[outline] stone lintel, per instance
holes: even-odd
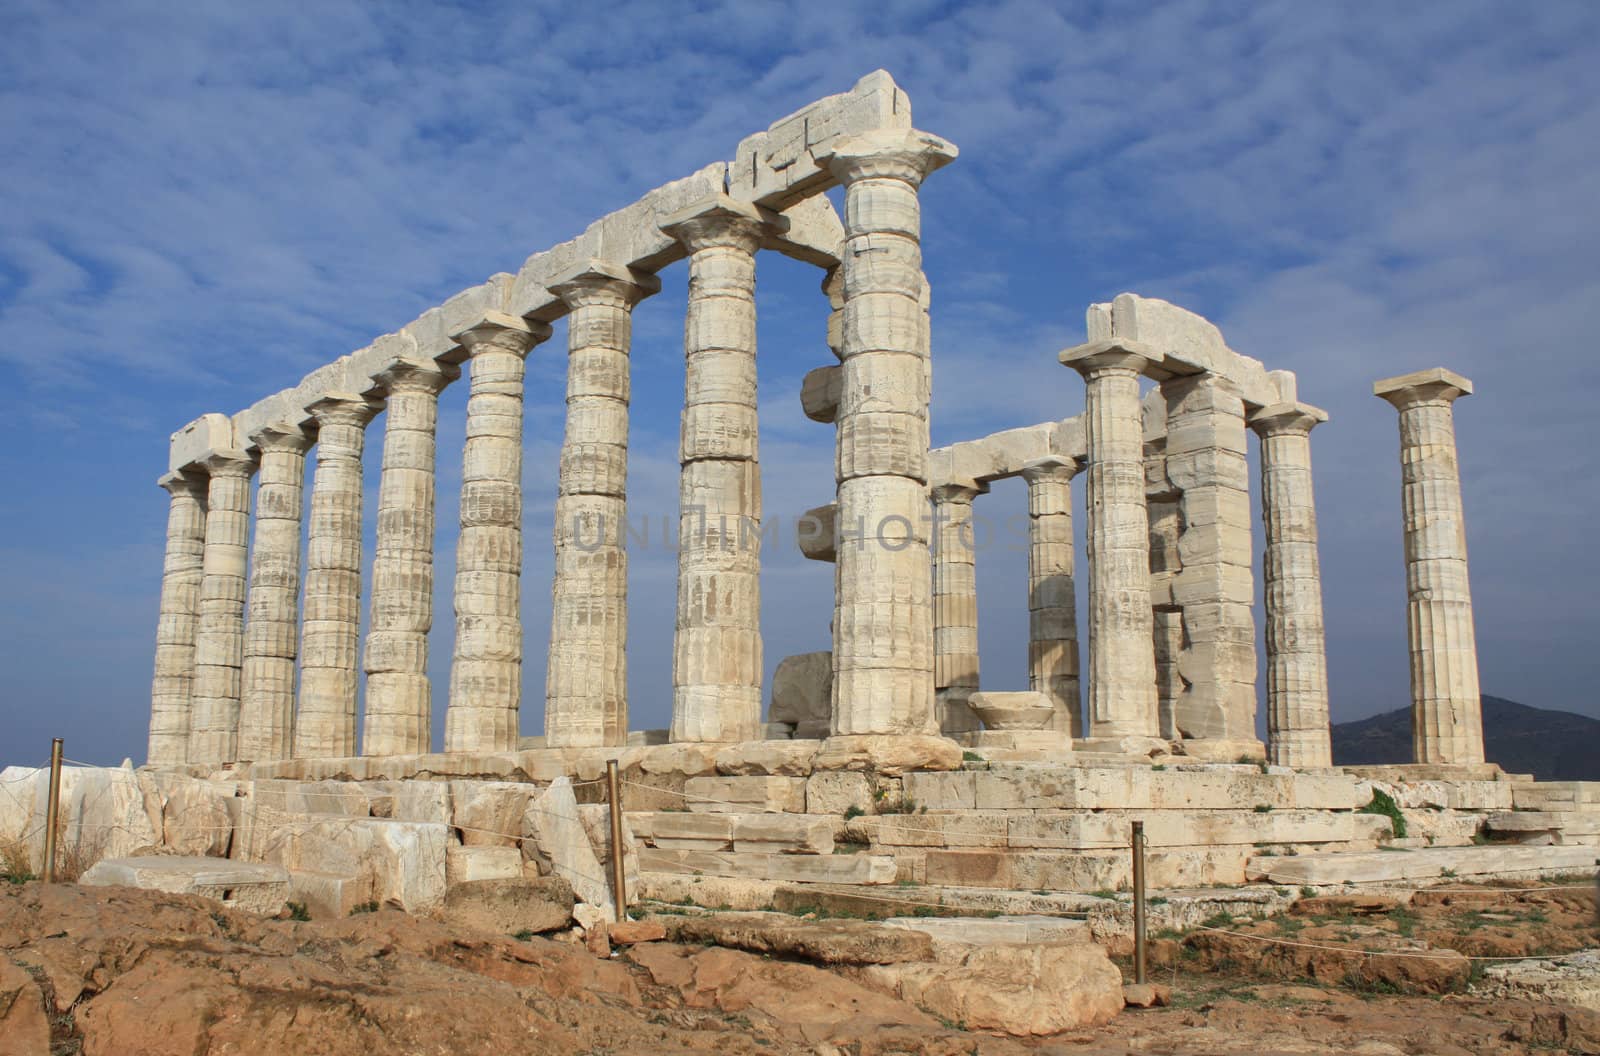
[[[1129,367],[1142,375],[1160,381],[1174,375],[1165,368],[1166,355],[1152,346],[1128,339],[1112,338],[1088,342],[1062,351],[1057,358],[1061,363],[1082,373],[1108,367]]]
[[[1288,402],[1266,406],[1248,416],[1247,424],[1259,434],[1265,435],[1283,432],[1309,431],[1317,425],[1330,420],[1327,412],[1311,405],[1298,402]]]
[[[1472,381],[1441,366],[1381,380],[1374,383],[1373,394],[1399,408],[1419,401],[1441,399],[1451,401],[1463,395],[1471,395],[1474,390]]]
[[[559,275],[546,286],[551,292],[564,299],[572,294],[606,282],[621,283],[637,287],[643,296],[659,292],[662,284],[657,276],[611,261],[592,258],[577,263]]]

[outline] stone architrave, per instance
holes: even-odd
[[[1086,381],[1085,429],[1087,453],[1087,550],[1090,580],[1088,725],[1090,738],[1159,736],[1155,675],[1142,421],[1139,380],[1160,355],[1126,340],[1096,341],[1062,353],[1061,361],[1081,373]]]
[[[454,592],[455,633],[445,734],[446,752],[514,751],[519,741],[523,651],[520,582],[523,552],[522,456],[526,357],[534,346],[550,336],[548,326],[495,312],[454,337],[467,354],[469,381]]]
[[[939,730],[946,735],[980,730],[984,727],[968,705],[969,697],[979,689],[978,601],[975,564],[977,543],[973,521],[973,499],[989,490],[987,485],[968,480],[934,485],[929,489],[933,504],[934,546],[933,558],[934,650],[936,708]]]
[[[162,477],[158,483],[170,496],[158,624],[147,759],[149,764],[160,768],[187,763],[195,661],[196,634],[206,532],[206,478],[199,474],[175,472]]]
[[[1235,386],[1217,374],[1204,372],[1170,378],[1160,383],[1166,411],[1165,474],[1178,493],[1177,565],[1171,583],[1173,601],[1182,611],[1182,643],[1175,659],[1182,686],[1173,703],[1173,723],[1182,738],[1250,742],[1256,741],[1256,648],[1255,644],[1252,521],[1249,488],[1248,441],[1243,402]]]
[[[1083,736],[1077,620],[1071,482],[1082,466],[1077,459],[1054,456],[1027,462],[1021,471],[1028,488],[1029,538],[1029,689],[1045,695],[1056,711],[1048,727],[1071,737]]]
[[[245,451],[215,451],[200,463],[208,475],[206,526],[196,634],[193,698],[187,762],[220,765],[236,760],[244,631],[244,610],[250,502],[249,483],[257,464]]]
[[[297,426],[284,424],[260,429],[250,437],[260,456],[245,633],[238,751],[241,761],[281,760],[292,757],[299,625],[299,593],[301,572],[305,454],[315,439]]]
[[[432,626],[434,571],[436,433],[439,392],[460,373],[429,360],[401,359],[373,378],[385,390],[386,408],[369,627],[363,659],[367,678],[361,751],[368,756],[422,754],[431,750],[431,689],[428,674],[428,633]]]
[[[881,131],[839,138],[816,161],[845,187],[845,245],[842,270],[844,304],[840,317],[841,389],[836,424],[836,477],[840,540],[836,567],[837,607],[834,631],[834,735],[935,734],[933,635],[927,493],[929,344],[924,305],[926,285],[921,269],[919,187],[927,175],[956,157],[956,147],[935,136],[912,130]]]
[[[555,563],[552,590],[552,619],[546,687],[545,736],[549,747],[622,745],[627,737],[626,664],[627,611],[626,494],[630,385],[631,312],[640,299],[659,290],[659,279],[609,262],[590,260],[549,286],[568,305],[569,351],[566,424],[560,459],[554,530]]]
[[[1311,429],[1328,418],[1324,412],[1305,404],[1288,403],[1266,406],[1252,415],[1248,423],[1260,438],[1262,516],[1266,540],[1263,561],[1268,721],[1268,758],[1273,764],[1298,767],[1332,766],[1323,610],[1309,436]]]
[[[318,437],[310,507],[301,642],[299,707],[294,730],[295,758],[343,758],[355,755],[362,553],[362,459],[366,427],[382,408],[356,394],[335,393],[315,401],[305,408],[317,422]]]
[[[769,220],[756,207],[721,195],[666,218],[660,226],[689,250],[689,291],[685,327],[686,387],[680,442],[680,491],[677,605],[673,673],[672,741],[737,742],[761,738],[760,528],[762,515],[758,445],[755,283],[755,255]]]
[[[1399,410],[1405,555],[1407,578],[1414,749],[1417,763],[1475,764],[1484,762],[1481,703],[1461,492],[1453,418],[1453,400],[1473,392],[1471,381],[1442,367],[1375,382],[1373,393]]]

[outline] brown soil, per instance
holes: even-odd
[[[1299,949],[1203,931],[1154,943],[1152,980],[1174,989],[1172,1008],[1124,1013],[1108,1026],[1028,1043],[966,1032],[832,970],[725,949],[649,942],[600,959],[574,943],[467,932],[389,910],[332,921],[261,920],[191,896],[31,883],[0,886],[0,985],[20,968],[33,984],[8,1011],[0,992],[0,1056],[317,1053],[323,1056],[384,1056],[389,1053],[754,1054],[1017,1056],[1026,1053],[1337,1053],[1359,1056],[1414,1054],[1600,1052],[1600,1014],[1543,1002],[1478,999],[1449,991],[1462,985],[1436,964],[1406,976],[1349,976],[1344,963],[1280,952]],[[1216,923],[1230,931],[1331,944],[1416,944],[1463,953],[1556,951],[1599,945],[1592,893],[1476,893],[1459,896],[1424,895],[1412,909],[1309,903],[1290,922]],[[49,1038],[30,1042],[38,1015],[24,1016],[23,1001],[46,1003]],[[1381,993],[1401,985],[1424,994]]]

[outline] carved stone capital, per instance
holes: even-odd
[[[253,446],[262,453],[279,452],[302,454],[308,450],[315,441],[314,435],[295,425],[288,423],[275,423],[260,427],[249,434],[248,438]]]
[[[307,404],[305,410],[312,415],[320,430],[332,426],[351,426],[366,427],[381,409],[381,405],[374,403],[359,395],[346,393],[330,393]]]
[[[1126,372],[1160,378],[1168,376],[1167,372],[1161,369],[1164,358],[1161,352],[1150,346],[1130,339],[1114,338],[1109,340],[1092,341],[1061,352],[1058,359],[1061,363],[1076,370],[1088,380],[1107,373]]]
[[[546,287],[573,309],[596,305],[630,308],[645,297],[659,291],[662,285],[656,276],[607,261],[592,259],[578,264]]]
[[[930,486],[929,493],[934,502],[940,504],[958,503],[970,505],[978,495],[989,493],[989,485],[970,479],[941,482]]]
[[[534,347],[550,337],[551,329],[548,324],[498,312],[487,312],[479,322],[450,336],[465,349],[469,357],[484,351],[506,351],[525,356]]]
[[[406,357],[396,360],[372,376],[374,383],[387,395],[399,393],[414,393],[437,394],[447,385],[461,376],[459,367],[439,363],[433,360]]]
[[[1051,455],[1028,461],[1021,466],[1020,474],[1029,484],[1054,482],[1059,483],[1069,483],[1082,469],[1083,463],[1080,459],[1063,455]]]
[[[255,471],[257,467],[256,459],[246,451],[227,449],[213,449],[197,459],[195,464],[202,468],[210,478],[225,478],[229,477],[248,479]]]
[[[1248,417],[1247,424],[1263,438],[1280,435],[1307,434],[1317,425],[1329,420],[1326,412],[1310,405],[1296,402],[1268,405]]]
[[[1451,403],[1460,396],[1473,394],[1473,386],[1470,380],[1445,368],[1438,367],[1385,379],[1374,383],[1373,394],[1400,409],[1427,403]]]
[[[206,478],[193,473],[179,471],[166,474],[159,478],[157,484],[175,498],[181,495],[203,500],[206,494]]]
[[[841,136],[831,142],[817,155],[816,163],[845,185],[864,179],[897,179],[918,187],[927,175],[955,159],[959,152],[955,145],[937,135],[910,129],[882,129],[857,135]]]
[[[692,253],[711,248],[733,248],[754,255],[768,231],[787,225],[780,216],[751,203],[739,201],[724,194],[718,194],[664,217],[657,225],[663,232],[677,239]]]

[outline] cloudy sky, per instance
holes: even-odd
[[[1600,8],[1590,3],[934,3],[617,3],[599,13],[570,4],[149,3],[11,0],[0,20],[0,458],[0,763],[41,761],[57,734],[75,759],[142,761],[166,503],[157,487],[169,433],[205,411],[233,412],[625,204],[654,186],[731,155],[739,138],[881,66],[911,94],[917,126],[959,143],[962,157],[925,186],[925,258],[935,295],[935,443],[1078,413],[1083,385],[1054,355],[1083,339],[1084,306],[1129,290],[1178,302],[1217,321],[1235,349],[1299,373],[1301,397],[1332,413],[1314,439],[1335,721],[1402,706],[1407,689],[1395,412],[1369,394],[1374,378],[1444,364],[1478,383],[1457,409],[1484,691],[1600,716],[1593,686],[1597,579],[1587,533],[1600,516],[1591,443],[1600,314]],[[675,508],[684,268],[636,312],[632,516],[654,524],[633,555],[630,651],[633,726],[664,726],[669,711],[673,565],[657,527]],[[798,379],[827,358],[815,269],[761,257],[762,453],[769,515],[787,518],[831,498],[831,431],[801,416]],[[525,732],[539,732],[548,619],[549,524],[562,419],[564,327],[529,362]],[[767,659],[827,647],[829,569],[797,558],[790,534],[768,557],[763,583]],[[1025,559],[1002,543],[980,557],[985,685],[1025,688]],[[436,703],[441,712],[450,646],[448,588],[465,385],[442,397]],[[997,523],[1022,508],[1015,482],[980,501]],[[383,418],[368,431],[371,511]]]

